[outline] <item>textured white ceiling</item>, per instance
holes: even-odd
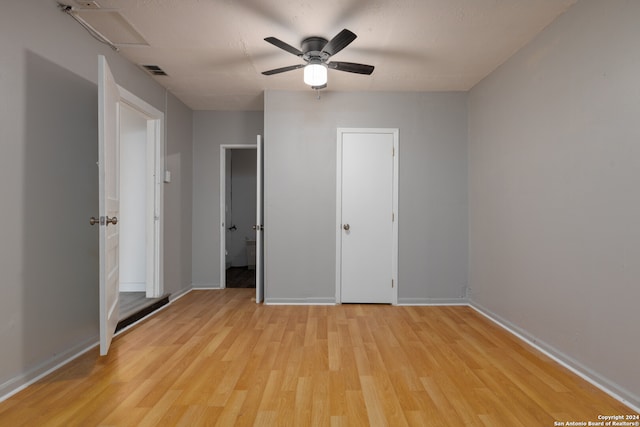
[[[101,19],[101,31],[115,39],[123,27],[122,17],[149,45],[120,46],[120,53],[135,64],[152,64],[161,66],[169,75],[154,78],[191,108],[197,110],[262,110],[263,92],[269,89],[312,90],[302,82],[302,69],[271,76],[262,76],[261,71],[301,63],[300,59],[264,41],[265,37],[274,36],[295,47],[307,36],[319,36],[330,39],[345,27],[359,35],[354,42],[331,59],[339,61],[356,62],[375,65],[374,74],[367,76],[329,70],[328,91],[467,91],[502,63],[577,0],[329,0],[317,1],[295,0],[96,0],[103,12],[112,11],[109,15],[119,17],[109,26],[110,18]],[[81,10],[81,1],[66,0],[69,4]]]

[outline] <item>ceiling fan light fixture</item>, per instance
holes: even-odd
[[[322,63],[310,63],[304,67],[304,80],[305,84],[313,87],[317,87],[321,86],[326,85],[327,81],[327,66]]]

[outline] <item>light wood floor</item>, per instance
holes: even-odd
[[[220,291],[193,291],[158,314],[114,339],[109,355],[101,359],[94,350],[0,404],[0,426],[50,426],[270,425],[285,426],[334,425],[450,426],[457,425],[510,426],[553,426],[555,421],[597,421],[598,414],[631,414],[631,410],[524,344],[467,307],[397,307],[377,305],[305,306],[267,306],[251,303],[252,289],[228,289]]]

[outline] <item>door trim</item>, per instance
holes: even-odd
[[[220,187],[219,192],[220,200],[219,204],[220,208],[219,218],[220,246],[220,289],[226,289],[226,235],[225,231],[226,205],[226,150],[237,149],[253,149],[257,150],[257,144],[222,144],[220,147]]]
[[[398,186],[399,164],[399,128],[337,128],[337,140],[336,147],[337,151],[336,172],[336,222],[335,226],[336,236],[336,295],[335,299],[336,303],[341,303],[341,290],[342,252],[342,147],[343,135],[352,133],[389,134],[393,136],[393,147],[394,152],[393,161],[393,180],[392,187],[393,191],[392,204],[394,219],[392,223],[392,275],[391,280],[393,280],[392,299],[392,305],[398,305],[398,225],[399,221],[398,208]]]

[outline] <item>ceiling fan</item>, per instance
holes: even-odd
[[[304,68],[304,81],[314,89],[324,89],[327,85],[327,69],[333,69],[346,72],[369,75],[373,72],[374,66],[356,63],[335,61],[329,62],[330,57],[338,53],[356,39],[357,35],[346,29],[344,29],[329,41],[324,38],[315,36],[306,38],[302,41],[301,50],[294,47],[274,37],[267,37],[264,40],[304,60],[307,64],[301,64],[283,67],[262,72],[265,75],[271,75],[298,69]]]

